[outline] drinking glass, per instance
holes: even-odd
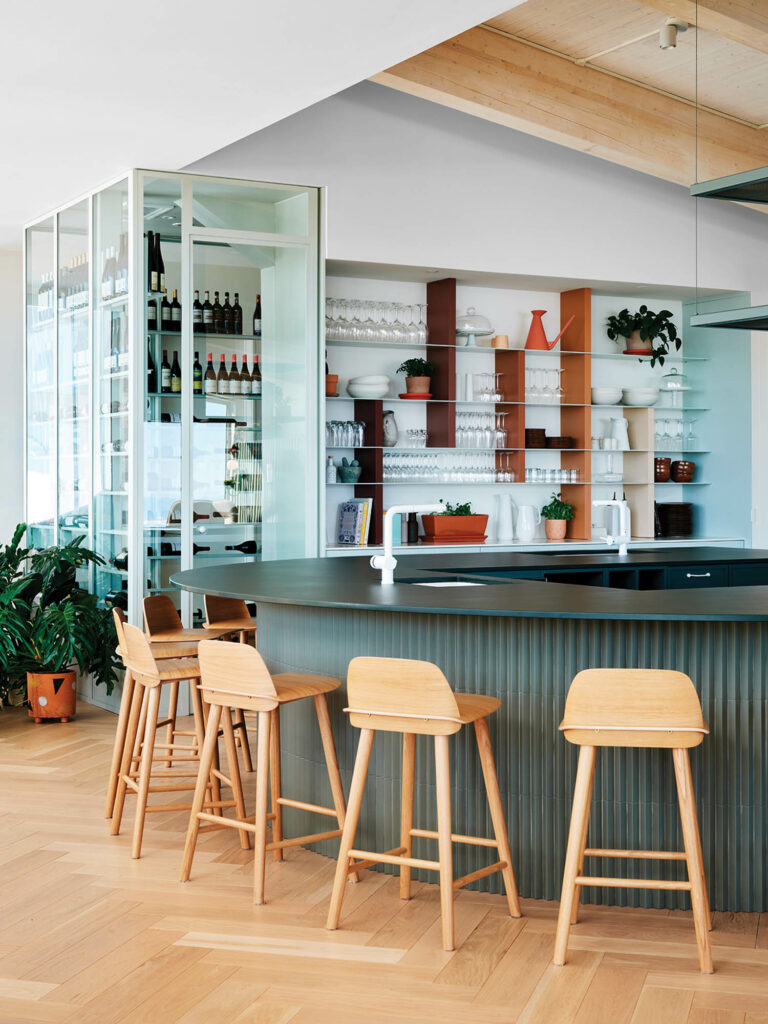
[[[426,320],[427,314],[427,304],[418,304],[419,316],[418,326],[419,336],[419,342],[422,344],[426,344],[428,340],[428,329]]]
[[[403,320],[406,308],[403,304],[394,303],[394,319],[391,326],[391,334],[393,342],[404,343],[407,341],[407,328]]]
[[[404,322],[406,326],[406,340],[408,344],[416,346],[419,345],[421,338],[418,323],[418,306],[414,305],[409,305],[404,307]]]
[[[506,429],[504,427],[504,421],[507,415],[507,412],[496,412],[496,425],[494,435],[494,444],[495,448],[506,448],[508,436]]]

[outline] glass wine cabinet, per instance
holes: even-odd
[[[319,313],[322,296],[319,236],[321,194],[319,189],[135,169],[119,180],[30,225],[25,231],[26,361],[26,514],[32,547],[63,543],[79,535],[106,560],[86,582],[106,602],[125,608],[131,621],[141,623],[141,598],[150,593],[170,593],[188,626],[202,620],[202,602],[170,586],[170,576],[181,568],[243,560],[303,557],[317,554],[319,351]]]

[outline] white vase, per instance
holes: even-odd
[[[395,417],[394,412],[390,410],[383,411],[383,446],[390,447],[395,446],[398,440],[399,434],[397,423]]]
[[[496,494],[495,498],[496,538],[498,542],[511,542],[514,537],[512,508],[514,504],[510,495],[504,494]]]

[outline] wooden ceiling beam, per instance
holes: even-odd
[[[693,0],[641,0],[644,4],[672,17],[679,18],[706,31],[719,35],[752,49],[768,53],[768,4],[763,0],[698,0],[698,4]]]
[[[698,111],[698,176],[696,172],[696,113],[693,105],[588,67],[577,66],[570,60],[478,26],[374,77],[373,81],[683,185],[768,165],[768,134],[712,113]]]

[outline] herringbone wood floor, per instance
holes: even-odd
[[[268,862],[266,907],[251,904],[251,855],[242,852],[230,831],[202,836],[190,884],[177,882],[186,815],[150,815],[141,861],[129,858],[130,804],[122,837],[109,838],[103,814],[104,783],[116,718],[83,704],[75,722],[34,726],[21,711],[0,712],[0,1021],[93,1024],[288,1024],[414,1024],[430,1020],[451,1024],[768,1024],[768,916],[715,914],[714,948],[717,974],[707,978],[698,973],[692,926],[689,914],[587,907],[573,933],[570,964],[560,969],[550,966],[557,905],[526,899],[522,921],[507,918],[502,898],[464,891],[457,897],[457,952],[441,951],[437,887],[418,884],[412,902],[399,901],[396,880],[371,871],[347,892],[342,930],[331,934],[323,928],[334,863],[306,850],[289,850],[282,866]]]

